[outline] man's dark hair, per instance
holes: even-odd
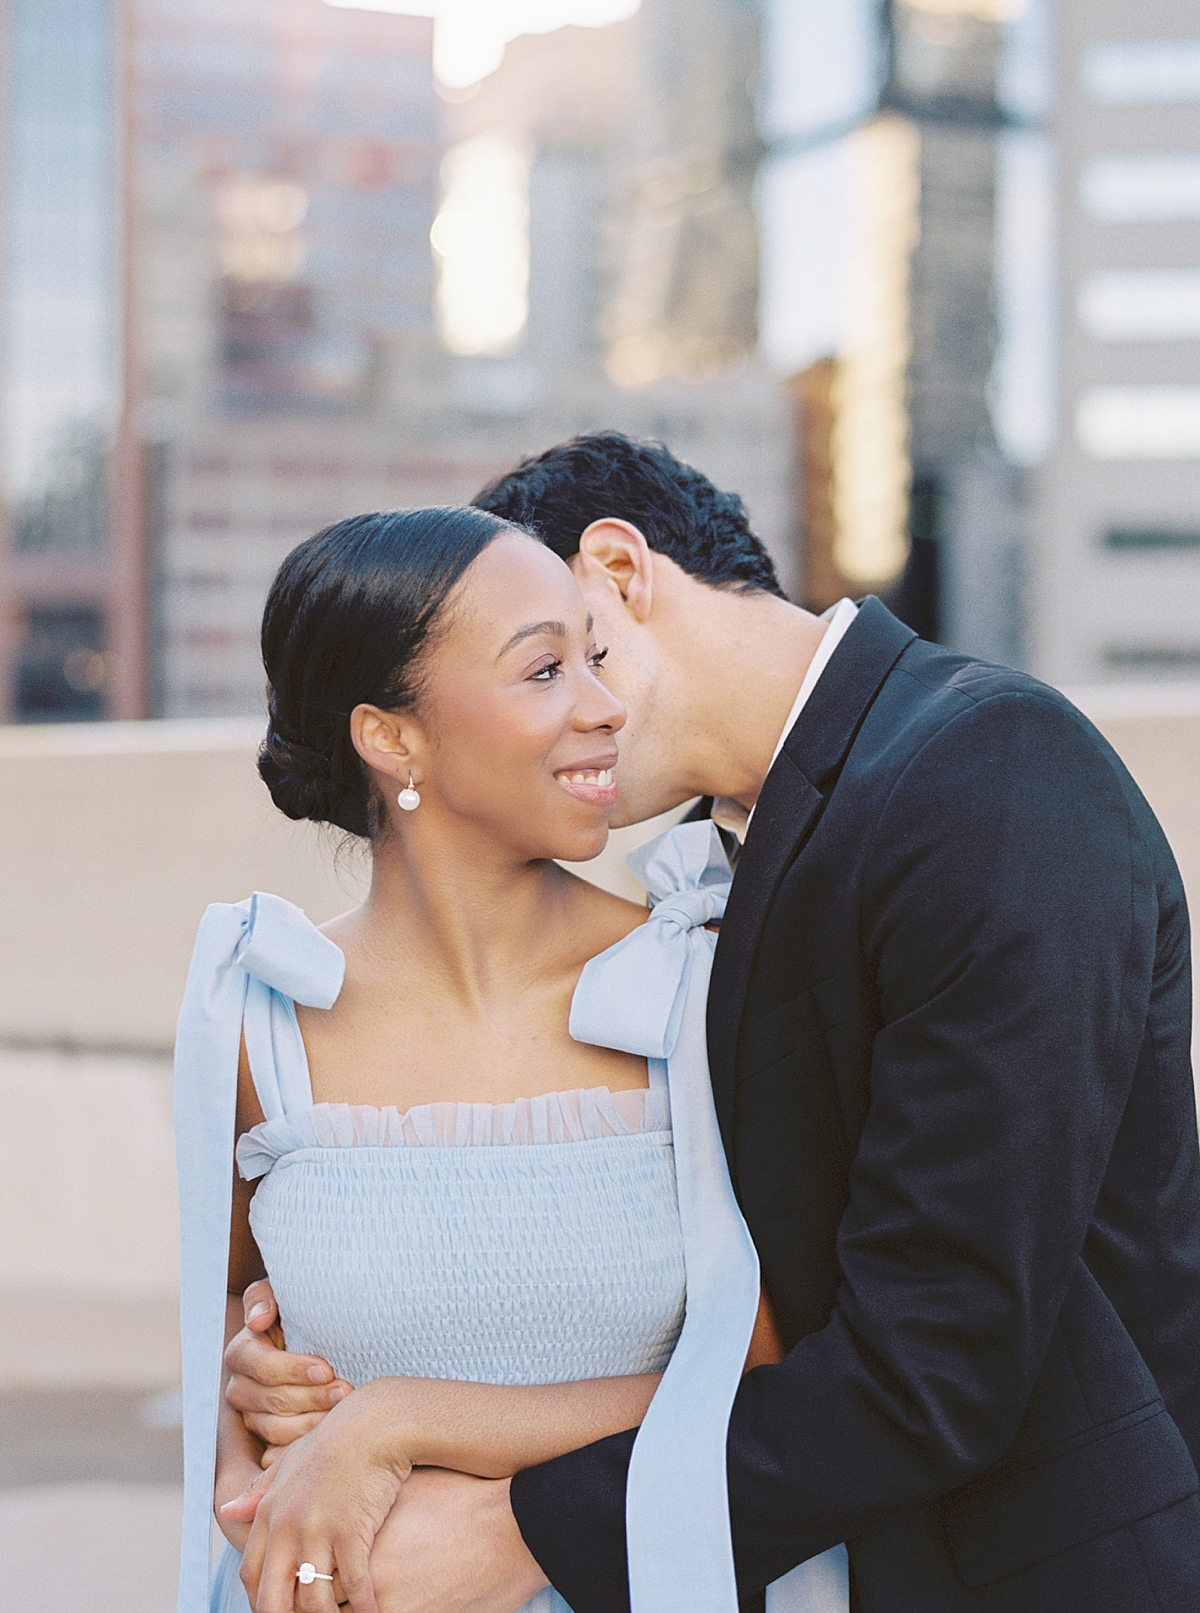
[[[660,441],[633,439],[613,430],[578,436],[522,461],[516,469],[494,480],[475,497],[473,504],[532,532],[565,561],[577,553],[581,535],[592,522],[609,516],[627,521],[641,530],[651,550],[667,556],[691,575],[715,587],[758,590],[784,597],[773,563],[763,543],[752,533],[743,501],[735,494],[720,491],[704,474],[675,458]]]

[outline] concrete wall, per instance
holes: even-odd
[[[318,924],[360,901],[369,867],[364,850],[336,832],[287,821],[273,806],[254,765],[261,728],[257,721],[237,719],[0,729],[0,951],[0,1044],[153,1054],[168,1052],[197,924],[209,901],[237,901],[259,888],[294,900]],[[636,897],[643,894],[622,865],[626,831],[584,873]]]
[[[197,920],[209,900],[238,900],[257,887],[297,901],[318,923],[359,899],[366,870],[361,853],[338,851],[336,840],[277,814],[254,771],[257,724],[238,721],[0,729],[0,1114],[0,1389],[21,1383],[169,1385],[177,1373],[175,1204],[170,1131],[170,1040]],[[1195,907],[1200,906],[1200,685],[1074,692],[1121,753],[1161,818],[1177,853]],[[615,834],[604,857],[580,870],[636,898],[640,891],[623,866],[623,852],[654,826]]]

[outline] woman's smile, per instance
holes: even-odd
[[[557,770],[554,775],[556,782],[570,794],[589,805],[609,809],[616,802],[617,788],[614,778],[615,757],[600,759],[595,758]]]

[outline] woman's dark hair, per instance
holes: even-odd
[[[472,503],[529,530],[567,562],[578,551],[580,536],[592,522],[609,516],[638,526],[651,550],[664,554],[693,576],[713,586],[755,590],[783,596],[774,565],[762,541],[752,531],[741,497],[718,489],[703,473],[674,457],[661,442],[637,439],[609,430],[576,436],[524,461],[483,489]]]
[[[411,709],[420,694],[420,662],[450,592],[482,550],[512,523],[472,507],[447,506],[359,515],[330,526],[290,551],[275,575],[264,610],[260,644],[268,680],[268,728],[257,766],[276,806],[290,818],[327,822],[360,837],[370,837],[378,823],[367,773],[348,731],[350,712],[362,702],[397,711]]]

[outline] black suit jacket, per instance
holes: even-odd
[[[765,782],[739,864],[716,953],[708,1010],[711,1075],[731,1172],[789,1355],[745,1376],[727,1441],[731,1512],[739,1586],[748,1605],[791,1566],[841,1540],[849,1543],[853,1606],[870,1613],[1194,1613],[1200,1604],[1200,1171],[1190,1059],[1189,931],[1181,880],[1159,824],[1110,746],[1067,700],[1031,679],[925,644],[869,598],[833,657]],[[522,1536],[575,1613],[626,1613],[623,1496],[632,1431],[516,1476],[511,1496]]]

